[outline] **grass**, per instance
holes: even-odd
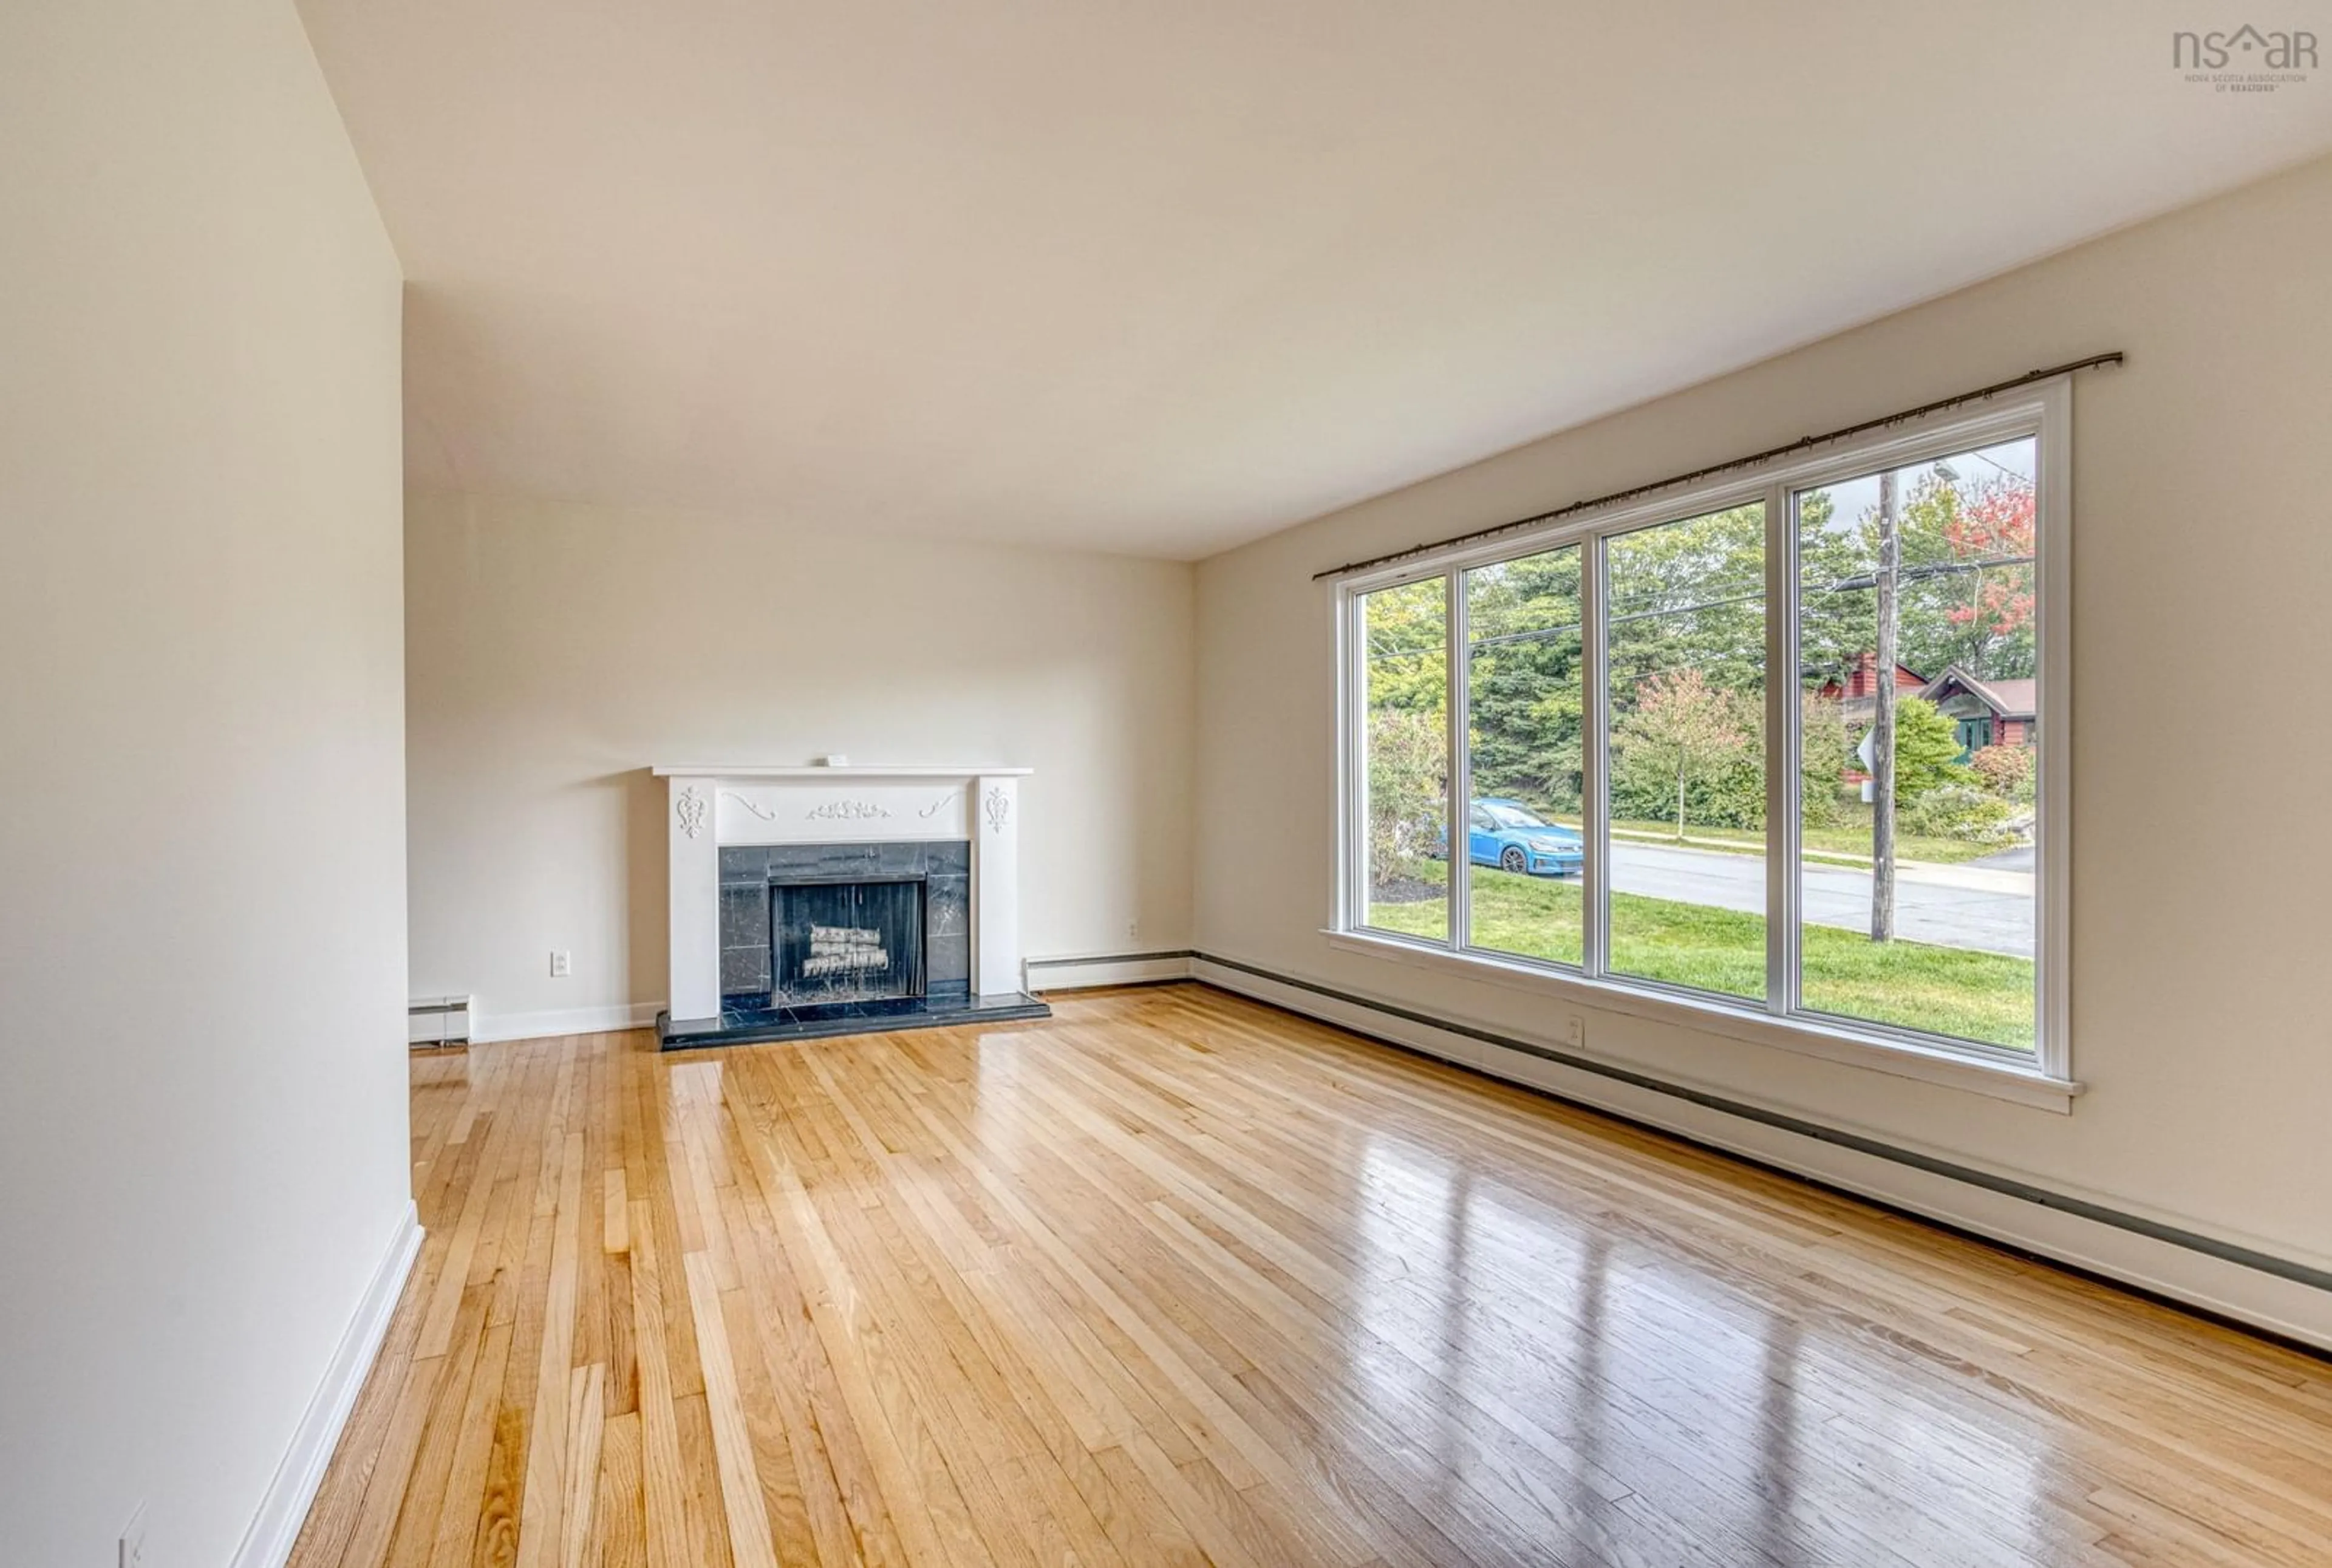
[[[1872,832],[1869,810],[1857,803],[1842,808],[1849,815],[1844,822],[1825,826],[1806,826],[1800,830],[1802,847],[1811,856],[1833,856],[1847,863],[1868,866]],[[1998,852],[2002,848],[1958,839],[1897,834],[1897,853],[1899,860],[1955,865]],[[1764,830],[1707,827],[1691,823],[1686,831],[1697,846],[1761,855],[1765,849]],[[1614,832],[1675,842],[1674,821],[1614,820]]]
[[[1871,858],[1871,808],[1854,799],[1840,803],[1841,820],[1830,825],[1802,827],[1801,842],[1807,857],[1867,868]],[[1963,840],[1897,833],[1897,860],[1935,864],[1959,864],[1999,852],[2002,846],[1982,845]],[[1693,846],[1725,853],[1763,855],[1766,846],[1763,828],[1745,829],[1687,822],[1686,836]],[[1625,839],[1677,842],[1674,820],[1613,819],[1612,832]],[[1546,819],[1577,830],[1582,827],[1575,814],[1548,815]]]
[[[1802,991],[1807,1008],[2023,1050],[2032,1049],[2034,965],[2028,960],[1902,940],[1878,945],[1856,932],[1811,925],[1803,932]],[[1758,1000],[1764,996],[1765,921],[1759,915],[1615,892],[1612,896],[1611,968],[1617,973]],[[1576,964],[1581,954],[1581,890],[1575,879],[1535,878],[1474,866],[1471,884],[1474,946],[1515,955]],[[1371,904],[1369,923],[1380,930],[1438,939],[1446,931],[1445,901]],[[1419,873],[1423,881],[1445,881],[1447,868],[1436,864]]]
[[[1852,814],[1847,823],[1802,827],[1802,847],[1809,859],[1868,868],[1871,856],[1871,827],[1868,812],[1858,805],[1846,808]],[[1955,865],[1999,852],[2002,846],[1981,845],[1963,840],[1897,833],[1897,850],[1898,861]],[[1719,852],[1763,855],[1766,849],[1764,830],[1687,824],[1687,837],[1693,846]],[[1674,821],[1615,819],[1611,825],[1614,835],[1639,840],[1677,842]]]

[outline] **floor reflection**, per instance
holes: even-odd
[[[1753,1453],[1755,1493],[1759,1505],[1754,1538],[1765,1561],[1791,1562],[1797,1548],[1791,1525],[1796,1504],[1798,1455],[1796,1374],[1800,1332],[1792,1319],[1776,1315],[1766,1319],[1763,1372],[1763,1391]]]
[[[1779,1564],[1887,1556],[1884,1532],[1852,1506],[1868,1490],[1966,1489],[1982,1496],[1993,1541],[2047,1554],[2047,1541],[2015,1525],[2038,1483],[2034,1455],[2001,1433],[1998,1413],[1950,1383],[1904,1379],[1902,1341],[1826,1331],[1811,1302],[1792,1300],[1788,1287],[1745,1289],[1734,1258],[1631,1222],[1624,1191],[1560,1204],[1512,1175],[1419,1141],[1375,1134],[1361,1142],[1351,1167],[1352,1328],[1343,1346],[1353,1387],[1374,1416],[1410,1437],[1410,1470],[1466,1508],[1532,1506],[1580,1539],[1610,1544],[1672,1532],[1677,1560]]]

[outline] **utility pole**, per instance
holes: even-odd
[[[1891,942],[1895,934],[1896,849],[1895,842],[1897,689],[1894,677],[1897,660],[1897,578],[1900,562],[1896,474],[1890,470],[1879,474],[1880,495],[1878,520],[1876,689],[1871,760],[1873,814],[1871,939],[1878,942]]]

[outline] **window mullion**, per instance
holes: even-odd
[[[1582,968],[1586,976],[1600,977],[1609,972],[1609,915],[1608,748],[1609,693],[1605,617],[1606,594],[1604,540],[1600,536],[1582,539],[1581,571],[1582,674],[1585,684],[1582,706]]]
[[[1466,610],[1462,571],[1452,571],[1445,580],[1447,670],[1446,715],[1448,759],[1447,772],[1448,797],[1446,804],[1448,942],[1454,950],[1464,948],[1470,927],[1470,842],[1466,808],[1470,798]]]
[[[1366,822],[1368,810],[1365,704],[1364,629],[1362,624],[1363,598],[1345,588],[1338,596],[1338,645],[1340,789],[1339,853],[1333,928],[1356,931],[1366,924],[1366,912],[1360,893],[1368,877]]]
[[[2069,570],[2071,554],[2070,385],[2068,381],[2050,393],[2036,438],[2036,588],[2040,618],[2036,652],[2037,721],[2041,725],[2033,749],[2040,778],[2035,804],[2036,947],[2036,1052],[2044,1072],[2069,1078],[2070,836],[2072,817],[2067,717],[2071,692],[2072,621]]]
[[[1799,935],[1802,744],[1796,529],[1789,488],[1777,484],[1766,496],[1765,731],[1767,1009],[1775,1015],[1787,1015],[1797,1009]]]

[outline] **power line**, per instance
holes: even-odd
[[[1898,568],[1896,575],[1898,583],[1946,576],[1973,573],[1993,568],[2033,564],[2038,557],[2027,556],[1987,558],[1970,561],[1929,563]],[[1876,588],[1877,579],[1874,575],[1836,580],[1826,587],[1803,588],[1801,592],[1828,594]]]

